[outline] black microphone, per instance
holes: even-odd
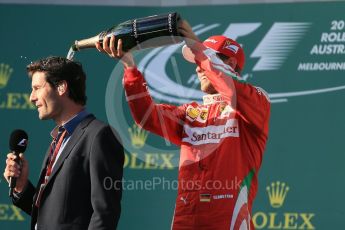
[[[19,129],[12,131],[9,141],[9,147],[12,153],[18,157],[14,160],[20,165],[21,165],[21,162],[19,156],[20,153],[24,153],[26,149],[28,142],[28,137],[27,133],[23,130]],[[12,197],[13,197],[13,193],[14,189],[16,186],[16,182],[17,178],[15,177],[10,177],[9,180],[9,188],[10,186],[9,192],[9,196]]]

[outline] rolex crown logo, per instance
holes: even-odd
[[[132,128],[130,128],[128,129],[131,140],[132,146],[137,149],[138,149],[142,148],[145,144],[146,140],[148,136],[148,132],[142,129],[135,124],[133,124]]]
[[[280,183],[280,181],[276,181],[278,182],[274,182],[269,186],[267,186],[266,190],[267,190],[269,198],[270,203],[273,208],[280,208],[283,204],[286,197],[288,190],[289,192],[289,187],[284,183]]]
[[[13,71],[13,70],[9,65],[2,63],[0,65],[0,88],[4,88],[7,84],[10,77]]]

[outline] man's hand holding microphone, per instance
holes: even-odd
[[[5,170],[3,175],[8,182],[10,188],[9,192],[9,196],[13,197],[13,192],[19,193],[23,191],[28,181],[28,177],[29,171],[28,163],[23,154],[26,149],[28,141],[28,136],[25,131],[21,130],[14,130],[11,135],[9,142],[11,152],[7,155],[6,164]]]

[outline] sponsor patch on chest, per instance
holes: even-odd
[[[193,145],[198,145],[212,143],[218,143],[223,139],[227,137],[239,137],[239,131],[238,120],[236,119],[228,119],[226,123],[223,125],[212,125],[204,127],[191,127],[188,125],[184,125],[184,129],[185,133],[187,136],[182,139],[183,142],[185,142],[189,143]]]
[[[192,121],[197,121],[201,123],[205,123],[207,119],[208,115],[208,108],[192,107],[194,106],[189,105],[186,110],[186,117],[189,121],[194,122]]]
[[[234,111],[234,110],[231,106],[226,104],[227,103],[221,103],[219,106],[219,116],[217,116],[221,119],[224,119],[229,117],[231,113],[235,112]]]

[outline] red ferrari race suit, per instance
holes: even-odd
[[[228,66],[221,62],[213,52],[204,47],[199,47],[195,52],[196,63],[203,69],[214,87],[220,94],[204,96],[204,104],[199,104],[195,102],[178,106],[163,104],[155,104],[147,89],[146,83],[141,73],[135,68],[126,69],[123,82],[132,115],[137,124],[147,130],[161,136],[175,144],[181,146],[178,180],[179,184],[172,226],[174,230],[208,229],[213,230],[233,230],[254,229],[253,223],[251,219],[251,212],[253,201],[256,195],[258,184],[258,171],[260,167],[268,135],[270,110],[270,103],[266,93],[261,89],[239,80],[238,75]]]

